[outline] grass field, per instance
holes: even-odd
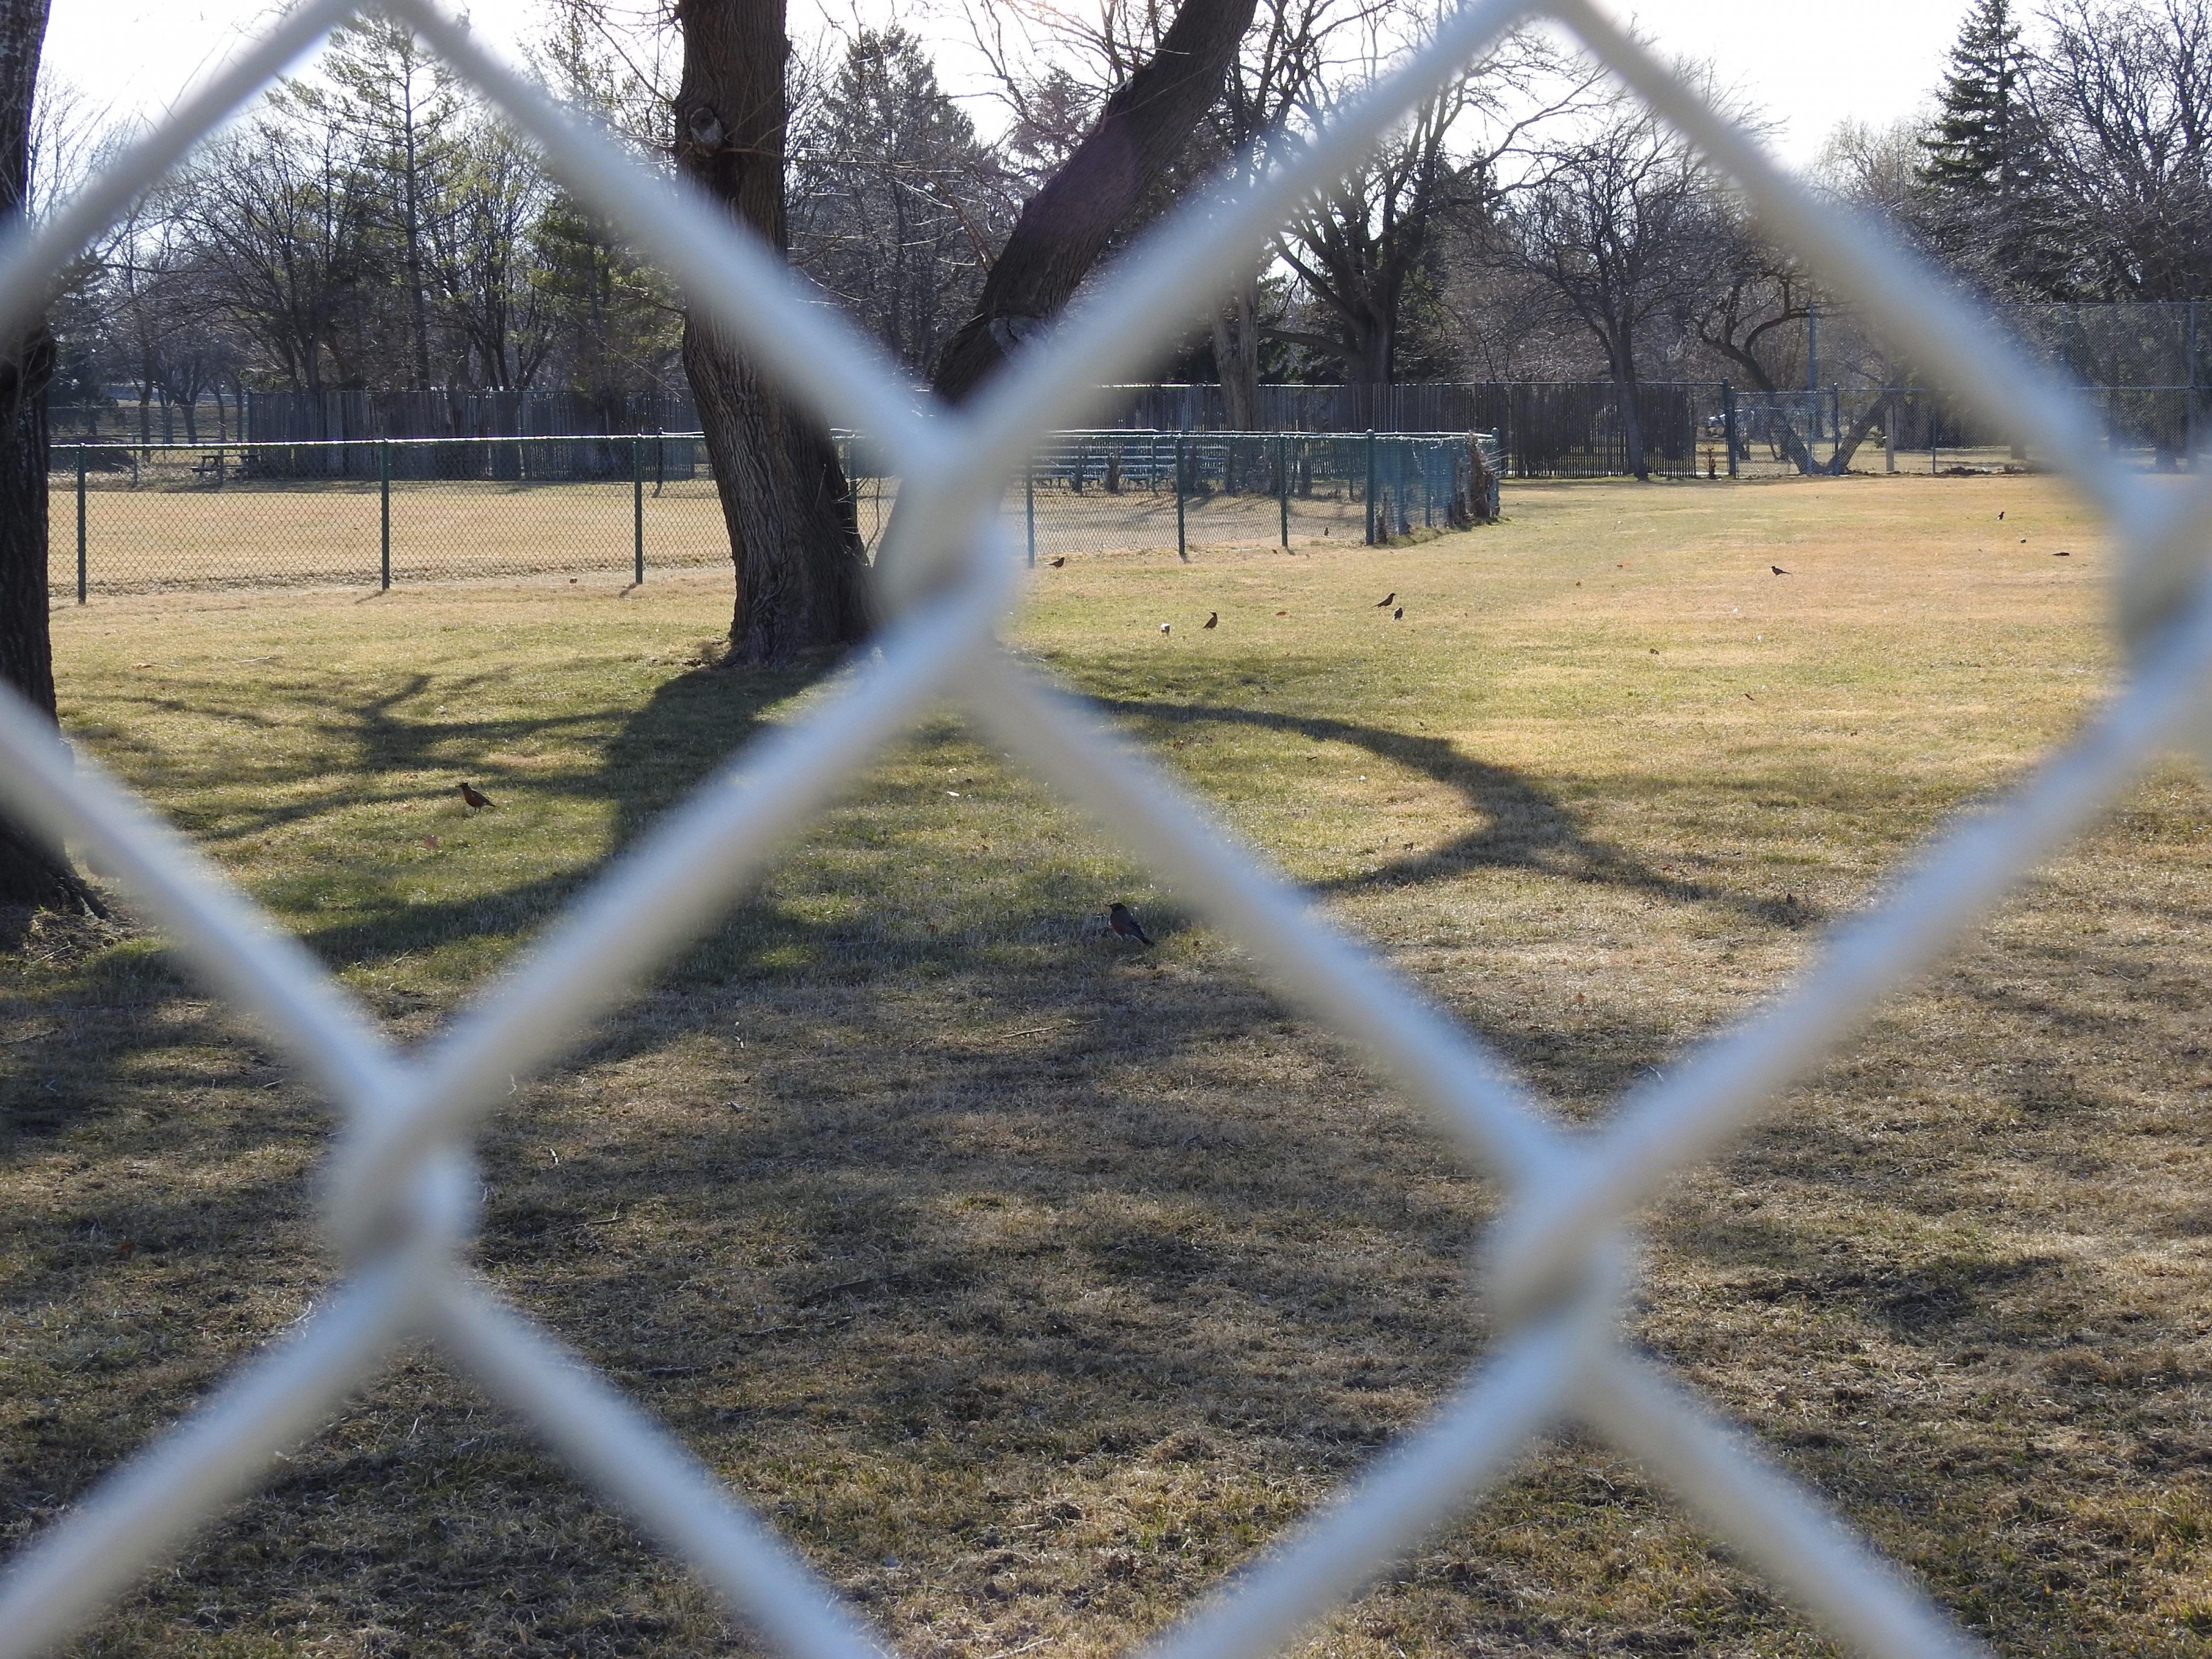
[[[485,1269],[668,1422],[918,1659],[1103,1655],[1159,1626],[1421,1417],[1484,1343],[1467,1264],[1494,1200],[1431,1121],[1267,992],[1250,962],[1069,812],[935,713],[804,840],[768,885],[556,1076],[521,1085],[488,1137]],[[2104,544],[2047,479],[1917,477],[1741,486],[1516,486],[1502,526],[1396,549],[1079,557],[1037,574],[1014,632],[1428,993],[1484,1034],[1575,1118],[1767,997],[1919,838],[2063,738],[2111,682]],[[1791,1097],[1769,1126],[1653,1212],[1638,1328],[2007,1654],[2212,1651],[2212,1056],[2203,1029],[2212,921],[2205,787],[2180,765],[2162,770]],[[732,743],[805,704],[807,685],[705,667],[728,596],[706,573],[623,594],[583,585],[109,599],[56,617],[69,731],[173,815],[404,1037],[422,1036]],[[328,1279],[310,1205],[327,1123],[310,1095],[135,929],[42,921],[0,963],[1,1533],[24,1538],[298,1313]],[[690,1583],[428,1356],[403,1363],[83,1644],[94,1655],[684,1655],[754,1650]],[[1569,1439],[1315,1633],[1306,1651],[1361,1659],[1524,1651],[1825,1653],[1806,1624],[1605,1446]],[[1098,912],[1127,897],[1161,941],[1147,954],[1103,936]],[[501,806],[465,819],[452,791],[467,777]]]

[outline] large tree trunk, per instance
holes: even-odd
[[[1025,205],[1006,244],[991,268],[974,315],[951,337],[935,368],[933,386],[948,403],[964,401],[1020,341],[1060,313],[1152,188],[1157,185],[1219,94],[1228,67],[1253,19],[1256,0],[1183,0],[1156,54],[1109,98],[1097,124],[1060,168]]]
[[[1832,475],[1842,476],[1847,471],[1857,448],[1863,445],[1878,423],[1886,423],[1892,404],[1893,394],[1885,392],[1873,402],[1854,422],[1847,433],[1839,432],[1838,443],[1827,469]]]
[[[0,677],[51,719],[57,714],[48,611],[48,388],[55,360],[52,338],[41,320],[0,344]],[[47,0],[0,0],[0,216],[21,215],[28,199],[30,124],[47,13]],[[0,904],[100,909],[100,905],[63,858],[0,817]]]
[[[1261,427],[1259,381],[1261,331],[1258,317],[1256,279],[1246,279],[1215,314],[1212,322],[1213,355],[1223,393],[1228,425],[1237,430],[1258,430]]]
[[[866,559],[848,485],[830,432],[757,374],[727,334],[702,312],[687,316],[683,350],[732,544],[736,585],[729,660],[735,665],[780,665],[855,644],[867,632]],[[678,162],[689,175],[782,252],[789,246],[784,200],[787,38],[784,0],[680,0],[676,13],[685,46],[677,110]]]
[[[1617,403],[1622,434],[1626,471],[1640,481],[1649,481],[1649,467],[1638,382],[1632,368],[1625,370],[1616,368],[1614,377]]]

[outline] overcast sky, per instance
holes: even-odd
[[[1850,117],[1879,125],[1917,112],[1934,85],[1967,0],[1857,0],[1850,5],[1777,5],[1766,0],[1611,0],[1616,13],[1633,16],[1668,52],[1706,58],[1780,124],[1776,143],[1792,162],[1809,161],[1837,123]],[[274,10],[269,0],[53,0],[47,48],[49,64],[99,106],[154,113],[235,49],[244,33]],[[533,26],[541,0],[472,0],[468,9],[483,40],[511,49]],[[957,85],[957,53],[947,53],[948,78]]]

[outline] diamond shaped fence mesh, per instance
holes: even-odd
[[[2197,738],[2212,642],[2212,598],[2197,551],[2212,521],[2212,480],[2153,494],[2105,461],[2090,413],[1875,229],[1816,201],[1585,0],[1482,0],[1449,15],[1428,44],[1245,188],[1194,198],[1133,250],[1085,313],[1032,346],[968,410],[917,408],[888,364],[765,246],[543,96],[429,0],[388,4],[535,139],[572,187],[631,232],[789,390],[829,422],[868,433],[905,487],[899,530],[876,564],[887,622],[875,656],[792,725],[756,742],[656,827],[437,1040],[403,1056],[295,941],[271,927],[191,848],[12,698],[0,699],[0,799],[43,834],[88,845],[230,1000],[260,1023],[328,1097],[342,1121],[325,1188],[325,1222],[349,1268],[323,1304],[24,1550],[0,1583],[0,1656],[37,1653],[66,1639],[316,1427],[406,1339],[429,1339],[793,1659],[865,1659],[878,1643],[789,1548],[635,1407],[477,1279],[463,1262],[475,1220],[471,1133],[518,1078],[545,1067],[726,907],[862,764],[936,697],[960,702],[981,731],[1121,836],[1305,1007],[1441,1115],[1510,1195],[1479,1262],[1500,1335],[1459,1393],[1336,1502],[1158,1641],[1162,1659],[1253,1659],[1273,1650],[1505,1472],[1532,1437],[1571,1419],[1620,1445],[1844,1643],[1870,1654],[1960,1654],[1972,1645],[1917,1589],[1622,1337],[1617,1313],[1630,1282],[1626,1218],[1687,1165],[1713,1154],[2171,744]],[[1629,1095],[1595,1133],[1567,1136],[1499,1059],[1349,940],[1087,712],[996,645],[1023,552],[1000,508],[1037,433],[1079,427],[1106,386],[1141,367],[1162,318],[1182,318],[1414,101],[1517,23],[1540,16],[1565,27],[1736,181],[1764,218],[1929,368],[2041,453],[2060,459],[2113,525],[2125,554],[2117,610],[2133,657],[2125,686],[2075,739],[2007,798],[1940,835],[1872,908],[1834,931],[1808,971],[1767,1011]],[[195,142],[356,9],[349,0],[307,0],[45,226],[16,232],[0,258],[0,316],[23,316],[64,263]]]

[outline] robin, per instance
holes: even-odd
[[[1153,943],[1146,933],[1140,924],[1125,903],[1115,902],[1109,908],[1109,924],[1112,932],[1118,936],[1133,939],[1150,947]]]
[[[1211,629],[1217,627],[1218,619],[1217,612],[1210,612],[1206,622],[1202,625],[1203,629]]]
[[[1060,568],[1064,567],[1066,562],[1066,556],[1060,556],[1049,561],[1050,567],[1054,568]]]
[[[1389,609],[1395,604],[1395,591],[1386,596],[1384,599],[1379,602],[1376,608]]]
[[[493,807],[495,804],[490,799],[477,790],[470,782],[463,781],[459,786],[459,792],[467,810],[473,811]]]
[[[1393,610],[1393,620],[1402,620],[1404,614],[1404,609],[1401,605]]]
[[[1996,516],[1999,521],[2002,521],[2005,518],[2006,514],[2004,510],[2001,510]]]
[[[1770,568],[1776,576],[1786,576],[1791,574],[1778,565],[1771,565]]]

